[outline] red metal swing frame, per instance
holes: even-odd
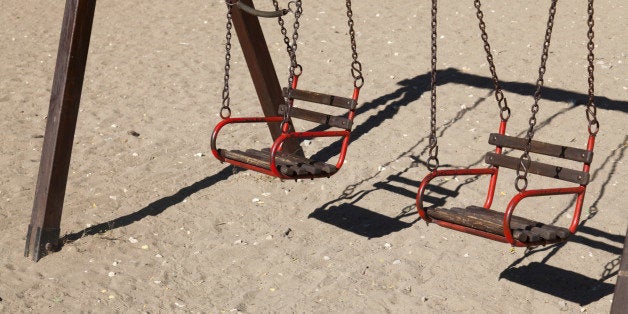
[[[224,119],[217,124],[213,131],[211,139],[211,150],[214,157],[223,162],[227,162],[236,166],[283,179],[291,179],[329,177],[329,174],[323,173],[317,175],[311,174],[288,176],[284,174],[278,169],[276,158],[278,154],[282,151],[284,141],[293,138],[298,139],[324,137],[341,137],[343,138],[339,156],[335,166],[338,171],[344,163],[350,139],[351,130],[335,131],[309,131],[303,132],[291,131],[289,124],[284,124],[282,130],[282,134],[278,137],[274,141],[270,148],[269,169],[232,159],[226,158],[220,154],[216,146],[217,137],[221,129],[226,125],[230,124],[253,123],[280,123],[284,121],[284,116],[271,116],[269,117],[250,117],[230,118]],[[358,101],[360,87],[354,86],[352,98],[357,104]],[[296,89],[298,83],[299,75],[295,75],[291,87],[292,89]],[[355,114],[355,109],[351,109],[347,115],[347,119],[353,121]],[[293,99],[289,99],[290,108],[293,104]]]
[[[511,220],[516,207],[523,199],[530,197],[577,194],[573,218],[568,229],[572,235],[576,232],[580,218],[586,189],[586,185],[582,185],[575,187],[541,189],[527,190],[520,192],[511,199],[504,214],[503,223],[503,236],[498,235],[469,227],[445,221],[429,217],[423,205],[423,198],[427,187],[434,178],[442,176],[473,175],[491,175],[486,198],[483,207],[490,210],[493,201],[499,169],[496,165],[485,168],[449,169],[432,171],[426,176],[422,180],[417,193],[416,204],[420,217],[428,223],[433,222],[443,227],[510,244],[514,246],[522,247],[561,242],[565,239],[558,239],[554,241],[528,242],[522,242],[514,238],[510,226]],[[588,139],[587,150],[592,152],[595,144],[595,134],[590,134]],[[499,134],[505,135],[507,121],[500,121]],[[583,171],[588,173],[590,169],[590,164],[584,162]],[[496,146],[495,153],[502,154],[502,147]]]

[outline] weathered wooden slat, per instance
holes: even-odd
[[[278,153],[275,159],[277,167],[281,173],[287,176],[306,175],[318,175],[322,173],[329,175],[333,174],[338,170],[335,166],[321,162],[315,162],[306,158],[301,157],[285,153]],[[218,151],[223,157],[266,169],[270,169],[270,153],[269,149],[258,150],[252,149],[247,149],[246,151],[234,150],[226,150],[222,149]]]
[[[591,163],[593,158],[593,152],[587,150],[541,142],[532,140],[530,151],[536,153],[542,154],[554,157],[562,158],[585,163]],[[503,135],[496,133],[491,133],[489,139],[489,144],[521,150],[525,150],[525,146],[527,142],[527,139]]]
[[[456,208],[446,209],[437,207],[427,210],[427,214],[432,218],[450,222],[495,234],[502,234],[502,227],[503,229],[502,221],[503,215],[496,216],[497,212],[492,211],[488,213],[495,217],[483,216],[473,216],[471,211],[467,211],[461,208]]]
[[[219,152],[223,157],[259,167],[266,169],[270,169],[268,159],[264,159],[252,154],[238,150],[228,150],[220,149]]]
[[[293,107],[290,113],[291,118],[296,118],[301,119],[320,124],[350,130],[352,126],[352,121],[344,117],[338,116],[334,116],[321,113],[309,110],[296,107]],[[281,105],[278,111],[280,115],[283,115],[286,109],[286,105]]]
[[[446,209],[440,208],[433,208],[428,210],[427,213],[430,217],[468,227],[503,236],[503,223],[504,213],[491,210],[476,206],[470,206],[465,209],[459,208]],[[545,225],[539,222],[512,215],[511,223],[511,229],[514,238],[522,242],[554,241],[558,238],[562,239],[566,239],[570,233],[566,229],[553,226]],[[566,236],[558,236],[559,228],[563,231],[561,234]]]
[[[588,184],[589,178],[589,173],[582,171],[575,170],[538,162],[532,161],[529,168],[529,173],[540,175],[579,184],[584,185]],[[518,158],[490,152],[486,154],[485,161],[487,163],[496,166],[504,167],[516,170],[519,165],[520,159]]]
[[[327,105],[352,110],[356,108],[357,104],[355,100],[348,98],[331,95],[297,89],[293,89],[283,88],[283,93],[284,97],[295,99]]]
[[[312,161],[306,158],[280,152],[275,156],[276,163],[280,164],[284,164],[291,170],[285,169],[281,169],[283,174],[290,175],[294,175],[286,173],[288,172],[293,173],[298,175],[307,174],[317,175],[321,173],[320,169],[319,169],[312,165]],[[247,150],[247,152],[251,151],[262,156],[267,160],[271,159],[270,158],[270,149],[265,148],[260,151],[254,150]]]
[[[568,238],[571,234],[568,229],[557,226],[545,224],[537,221],[528,219],[520,216],[513,215],[511,222],[511,227],[524,229],[528,227],[539,228],[545,229],[550,231],[548,234],[545,230],[536,232],[542,235],[547,233],[547,237],[542,237],[545,239],[551,240],[552,235],[550,233],[553,233],[557,238],[564,239]],[[479,206],[468,206],[467,209],[472,210],[478,211],[487,209]]]

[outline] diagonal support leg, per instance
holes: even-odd
[[[65,10],[62,27],[45,134],[31,219],[26,240],[25,256],[37,261],[57,247],[60,233],[60,223],[75,130],[81,94],[95,8],[96,0],[66,0]]]
[[[235,29],[257,93],[263,112],[266,117],[278,115],[278,106],[284,102],[282,92],[272,60],[258,18],[241,10],[236,6],[233,7],[233,24]],[[297,140],[290,139],[285,142],[283,147],[284,151],[293,153],[303,156],[303,152]],[[274,140],[282,134],[278,123],[269,123],[269,127],[271,135]],[[251,7],[254,7],[252,0],[238,0]]]

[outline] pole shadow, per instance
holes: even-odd
[[[145,207],[133,213],[116,218],[112,220],[95,225],[73,233],[64,235],[61,239],[59,250],[66,244],[72,243],[79,239],[87,236],[91,236],[115,229],[127,226],[143,219],[149,216],[156,216],[162,213],[170,207],[180,203],[188,197],[196,193],[230,177],[233,173],[233,167],[230,166],[223,169],[219,172],[211,176],[205,178],[179,190],[175,194],[156,200]]]

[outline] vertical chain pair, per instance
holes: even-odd
[[[436,131],[436,103],[437,98],[436,89],[437,47],[437,11],[438,7],[437,0],[432,0],[431,15],[431,78],[430,82],[431,94],[430,99],[431,103],[430,108],[430,133],[428,146],[429,148],[429,156],[426,163],[428,170],[433,171],[437,170],[439,166],[438,153],[438,147]]]
[[[486,59],[489,65],[489,68],[494,86],[494,95],[496,99],[498,106],[500,110],[500,117],[503,122],[507,122],[510,116],[511,112],[510,108],[508,106],[507,100],[504,96],[497,74],[496,69],[494,62],[494,58],[491,51],[491,47],[488,40],[488,35],[486,31],[486,25],[484,21],[484,15],[481,9],[481,4],[480,0],[475,0],[474,5],[476,9],[476,15],[478,19],[479,23],[479,27],[481,32],[481,39],[483,40],[485,53],[486,53]]]
[[[364,82],[364,78],[362,72],[362,65],[358,60],[358,56],[356,38],[355,34],[353,16],[353,12],[351,6],[351,0],[347,0],[346,3],[347,12],[346,14],[348,19],[347,23],[349,27],[350,42],[351,46],[352,54],[351,73],[354,80],[354,87],[359,89],[363,86]]]
[[[529,127],[526,136],[526,143],[524,153],[520,156],[519,164],[516,171],[515,188],[520,192],[525,191],[528,185],[528,180],[527,176],[529,172],[531,163],[530,151],[534,133],[534,128],[537,122],[536,115],[539,110],[539,101],[541,97],[541,92],[544,82],[544,75],[546,71],[546,63],[548,58],[552,32],[554,23],[554,19],[556,11],[557,0],[552,0],[549,11],[549,13],[542,51],[541,62],[538,73],[538,78],[536,84],[536,89],[534,95],[534,102],[531,108],[532,115],[529,119]]]
[[[594,37],[594,6],[593,8],[594,0],[589,0],[587,9],[588,13],[588,17],[587,21],[588,29],[587,36],[589,41],[587,45],[588,53],[587,57],[588,63],[588,83],[589,87],[588,92],[588,98],[586,112],[586,117],[588,121],[588,131],[591,137],[597,135],[600,125],[596,115],[596,106],[594,102],[594,48],[595,46],[593,41]]]
[[[303,11],[302,8],[302,0],[296,0],[289,3],[294,4],[295,8],[290,10],[294,15],[292,41],[291,41],[286,28],[284,19],[282,17],[278,17],[278,22],[283,36],[283,40],[286,45],[286,50],[290,58],[290,62],[288,84],[288,88],[292,88],[294,80],[298,78],[302,72],[302,67],[297,60],[296,53],[298,46],[297,42],[299,37],[298,30],[300,26],[299,18],[301,17]],[[288,132],[290,129],[290,115],[293,104],[291,100],[286,97],[284,100],[285,109],[283,113],[283,118],[280,127],[283,132]],[[276,10],[279,9],[278,0],[273,0],[273,5]]]
[[[224,82],[222,94],[222,105],[219,111],[219,114],[222,119],[230,118],[231,114],[230,103],[230,89],[229,85],[230,73],[231,47],[231,41],[232,35],[231,31],[233,27],[232,16],[232,8],[234,4],[229,0],[225,0],[227,8],[227,12],[226,33],[225,54],[224,77]]]

